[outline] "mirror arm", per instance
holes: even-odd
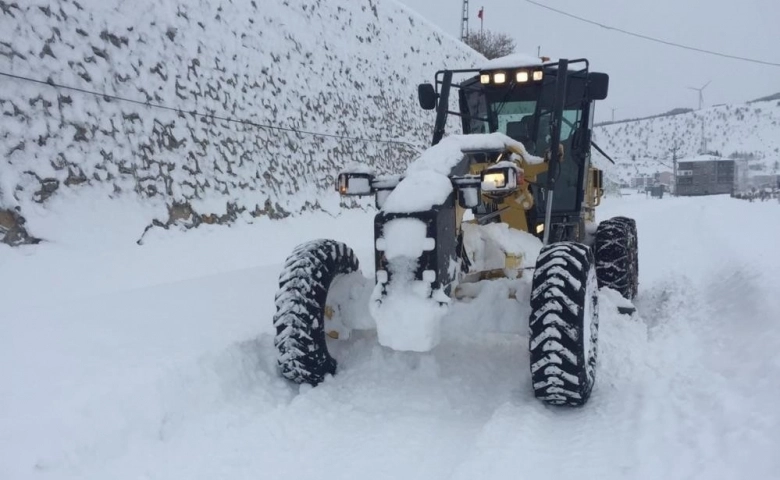
[[[591,145],[602,155],[614,165],[616,162],[603,150],[593,141],[591,141]]]

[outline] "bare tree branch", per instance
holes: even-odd
[[[516,47],[515,40],[508,35],[503,33],[497,33],[487,30],[483,32],[469,32],[465,40],[465,43],[489,59],[501,57],[514,53]]]

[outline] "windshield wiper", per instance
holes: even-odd
[[[498,117],[503,109],[506,105],[509,97],[516,87],[518,82],[512,81],[509,89],[504,96],[498,106],[498,108],[495,113],[495,116]]]

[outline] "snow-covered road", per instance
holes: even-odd
[[[271,335],[274,293],[281,263],[297,242],[319,237],[337,238],[355,247],[368,275],[372,270],[372,216],[353,212],[336,219],[323,215],[271,223],[151,235],[143,247],[90,233],[27,249],[0,248],[0,479],[384,479],[565,478],[772,479],[780,477],[780,413],[775,405],[780,388],[780,204],[752,203],[721,197],[652,200],[637,196],[609,200],[598,214],[602,218],[623,213],[636,218],[640,235],[640,315],[632,319],[602,308],[599,367],[594,395],[584,409],[547,408],[531,397],[526,335],[527,309],[494,286],[468,304],[455,306],[442,344],[429,354],[394,352],[378,346],[374,335],[366,332],[335,346],[340,373],[317,388],[291,386],[276,375]],[[519,333],[491,333],[490,325]]]

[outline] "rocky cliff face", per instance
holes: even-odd
[[[434,116],[418,109],[415,84],[430,79],[439,68],[473,66],[481,57],[437,30],[393,0],[133,0],[0,0],[0,72],[92,91],[100,96],[0,75],[0,236],[8,243],[36,242],[34,228],[24,228],[25,213],[69,192],[90,192],[99,203],[127,195],[168,210],[167,218],[149,218],[150,224],[221,222],[256,216],[282,217],[310,209],[333,209],[339,202],[333,188],[335,174],[345,163],[358,162],[375,166],[380,171],[399,171],[414,155],[414,147],[428,144]]]

